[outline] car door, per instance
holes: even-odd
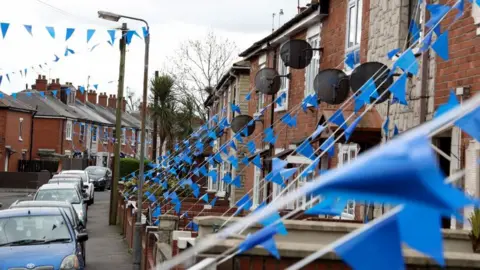
[[[112,174],[111,170],[109,169],[106,170],[107,178],[106,177],[107,183],[106,181],[108,188],[109,189],[111,188]]]

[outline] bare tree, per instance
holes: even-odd
[[[141,104],[140,98],[135,96],[135,92],[129,87],[126,87],[126,92],[127,110],[129,112],[133,112],[138,110],[139,108],[140,102]]]
[[[183,92],[196,98],[197,107],[201,107],[201,113],[205,114],[203,104],[210,93],[208,91],[213,88],[232,64],[235,58],[237,50],[235,43],[225,38],[217,37],[213,32],[209,32],[205,38],[194,40],[188,40],[181,44],[174,57],[171,62],[173,65],[176,82],[176,87]],[[201,115],[202,119],[207,115]]]

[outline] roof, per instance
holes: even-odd
[[[10,207],[73,207],[70,202],[66,201],[39,201],[32,200],[28,201],[20,201]]]
[[[244,51],[239,54],[240,57],[245,57],[249,55],[259,49],[265,44],[282,35],[288,29],[315,12],[321,7],[320,10],[328,10],[329,2],[328,0],[327,1],[323,0],[321,4],[317,3],[313,3],[306,9],[302,12],[298,14],[269,35],[260,40],[256,42]],[[326,6],[323,9],[322,6]]]
[[[235,63],[234,63],[230,69],[224,74],[218,82],[215,88],[216,91],[220,89],[225,83],[228,79],[232,77],[231,73],[237,71],[241,70],[250,72],[250,63],[246,61],[240,61]]]
[[[87,106],[98,114],[103,118],[110,122],[111,123],[115,123],[116,121],[115,111],[108,110],[111,108],[107,108],[100,105],[94,104],[87,101],[86,104]],[[125,121],[124,116],[123,118],[122,116],[121,126],[124,127],[129,127],[133,128],[136,126],[134,126],[129,122]],[[123,116],[124,112],[122,115]]]
[[[114,126],[114,122],[112,122],[103,117],[99,114],[93,109],[77,100],[76,99],[75,107],[84,113],[93,122],[97,123],[101,125],[112,126]]]
[[[55,117],[75,119],[79,119],[88,120],[82,118],[73,109],[66,105],[61,101],[56,98],[49,95],[41,96],[39,91],[33,90],[28,89],[24,90],[17,94],[17,99],[33,108],[36,108],[37,110],[36,116],[51,117]]]
[[[7,209],[0,211],[0,218],[14,217],[18,217],[30,215],[32,216],[39,215],[44,215],[53,216],[62,214],[61,210],[55,207],[43,207],[39,208],[37,207],[33,207],[31,208],[23,208]]]
[[[50,184],[45,184],[41,186],[38,190],[47,190],[64,189],[76,189],[76,184],[72,183],[48,183]]]
[[[17,99],[15,99],[11,96],[10,96],[5,93],[0,91],[0,93],[4,97],[0,98],[0,108],[4,108],[12,110],[17,110],[31,112],[35,110],[34,107],[29,106],[29,105],[22,102]]]

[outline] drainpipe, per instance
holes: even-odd
[[[34,118],[37,113],[38,108],[38,104],[35,108],[35,110],[32,114],[31,124],[30,139],[29,156],[29,160],[32,160],[33,141],[33,137],[34,123]]]
[[[63,155],[64,151],[64,147],[63,147],[65,135],[65,122],[68,121],[66,117],[62,122],[62,135],[60,139],[60,155]],[[73,132],[73,126],[72,128],[72,134]]]
[[[419,125],[427,121],[427,116],[428,94],[428,84],[429,62],[429,50],[426,50],[421,57],[422,64],[421,69],[421,80],[419,105]],[[426,33],[426,28],[425,23],[426,19],[425,4],[421,4],[423,5],[422,9],[422,14],[421,14],[424,18],[422,25],[422,33]]]
[[[233,97],[232,102],[233,104],[237,104],[236,99],[237,101],[237,96],[236,98],[237,93],[236,89],[237,89],[238,78],[239,78],[231,69],[229,72],[229,75],[235,79],[235,85],[233,88]],[[230,196],[231,198],[233,194],[233,200],[230,200],[230,204],[232,207],[236,200],[236,198],[234,194],[236,193],[232,192],[232,187],[233,186],[229,185],[230,189]],[[233,171],[233,167],[230,163],[230,169],[232,177],[233,180],[236,176],[236,169],[234,170]],[[232,111],[232,119],[233,119],[235,112]],[[234,190],[237,188],[233,187]]]

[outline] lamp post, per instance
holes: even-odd
[[[135,227],[134,242],[134,270],[139,270],[141,262],[141,230],[142,226],[141,221],[143,192],[144,170],[145,143],[146,127],[146,114],[148,89],[148,74],[149,52],[150,35],[148,22],[142,19],[103,11],[99,11],[98,14],[100,18],[113,21],[117,21],[121,18],[129,19],[143,22],[146,26],[145,41],[144,75],[143,82],[143,101],[141,110],[141,138],[140,161],[139,175],[138,180],[137,211]]]

